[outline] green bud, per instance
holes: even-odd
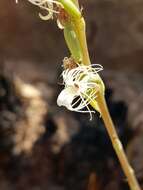
[[[70,24],[67,24],[64,28],[64,36],[68,47],[70,51],[72,56],[75,60],[75,61],[79,62],[82,61],[82,55],[81,48],[79,43],[79,39],[78,41],[75,31],[73,29],[72,24],[68,23]]]

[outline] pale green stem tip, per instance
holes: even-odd
[[[74,18],[80,18],[81,17],[81,13],[79,9],[77,7],[72,0],[59,0],[59,1],[63,6],[65,10],[66,10],[68,14]]]

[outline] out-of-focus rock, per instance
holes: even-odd
[[[17,93],[23,103],[23,105],[25,109],[25,118],[16,123],[15,126],[16,133],[13,138],[14,138],[14,142],[15,144],[13,152],[16,154],[19,154],[23,152],[30,152],[32,149],[34,144],[38,139],[45,131],[43,125],[44,125],[44,121],[43,123],[46,113],[47,115],[47,106],[46,102],[42,99],[42,95],[41,95],[40,91],[33,86],[29,84],[27,84],[23,82],[19,79],[15,79],[15,84]]]
[[[62,146],[69,143],[72,137],[73,136],[78,132],[79,128],[79,124],[74,118],[69,115],[65,113],[63,113],[61,114],[56,115],[55,119],[55,123],[57,127],[57,131],[56,132],[53,136],[51,140],[52,142],[52,149],[55,154],[59,153],[61,150]]]

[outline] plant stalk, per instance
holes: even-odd
[[[114,125],[107,107],[107,105],[103,94],[99,92],[96,100],[98,103],[101,113],[102,118],[104,122],[106,129],[111,140],[113,146],[118,158],[124,172],[127,178],[128,182],[129,185],[131,190],[141,190],[137,180],[135,176],[134,171],[130,165],[126,156],[125,152],[121,143],[118,136],[116,131]]]
[[[99,89],[99,92],[96,101],[98,104],[102,118],[104,122],[105,126],[111,140],[112,144],[114,148],[118,158],[126,177],[127,177],[128,183],[130,187],[131,190],[141,190],[137,180],[135,176],[134,171],[130,165],[126,156],[125,152],[121,143],[118,136],[115,128],[108,110],[107,105],[103,94]],[[72,14],[69,15],[73,16],[72,21],[75,33],[76,33],[76,36],[79,42],[82,53],[82,64],[85,65],[89,65],[91,64],[89,55],[86,37],[86,27],[84,19],[78,12],[74,6],[73,7],[73,9],[69,9],[69,5],[66,4],[69,1],[65,0],[60,0],[60,2],[64,2],[65,3],[65,9],[67,9],[69,14],[71,10]],[[96,106],[97,104],[93,102],[92,106],[96,109]],[[73,0],[72,2],[74,2],[73,4],[77,1]]]
[[[89,54],[87,43],[86,36],[86,25],[83,17],[82,17],[78,19],[75,19],[73,23],[75,28],[75,31],[81,47],[83,57],[82,59],[82,63],[85,65],[90,65],[91,63],[90,59]]]
[[[71,17],[77,19],[81,17],[81,13],[78,8],[75,4],[76,3],[71,0],[59,0],[59,1],[63,6],[64,8]]]

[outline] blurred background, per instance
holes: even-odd
[[[59,108],[56,103],[57,97],[63,86],[59,85],[61,81],[60,74],[62,71],[62,61],[65,56],[69,56],[63,37],[62,31],[57,28],[56,22],[52,21],[42,21],[38,15],[39,9],[30,4],[28,1],[19,1],[17,5],[14,0],[0,0],[0,21],[1,25],[0,30],[0,190],[98,190],[129,190],[127,182],[123,174],[101,119],[98,114],[94,114],[94,119],[89,122],[89,115],[85,114],[73,113],[63,108]],[[106,95],[107,102],[114,122],[119,135],[122,141],[130,162],[143,189],[143,186],[143,89],[143,0],[81,0],[80,3],[82,7],[87,25],[87,37],[92,63],[102,64],[105,68],[101,74],[107,86]]]

